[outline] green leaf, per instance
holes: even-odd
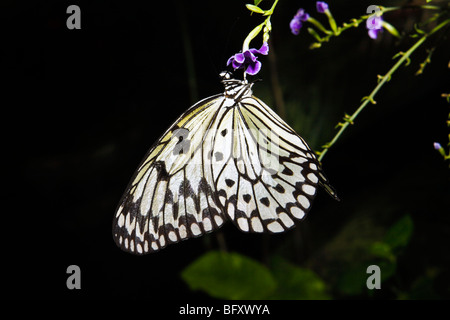
[[[338,291],[342,294],[350,296],[354,295],[358,295],[363,293],[366,287],[366,283],[368,275],[367,272],[367,267],[371,264],[363,263],[365,262],[360,262],[352,266],[351,266],[340,275],[338,279],[337,286]]]
[[[265,11],[258,7],[259,6],[248,4],[246,4],[247,9],[253,12],[262,14],[266,12]]]
[[[385,261],[381,261],[377,262],[377,264],[380,268],[381,272],[381,282],[383,283],[394,275],[397,269],[397,264],[395,260],[394,261],[390,261],[384,260]]]
[[[398,38],[401,38],[400,34],[394,26],[389,23],[385,21],[382,21],[382,25],[384,29],[385,29],[394,36]]]
[[[276,289],[276,282],[268,269],[260,263],[252,259],[236,253],[230,253],[215,251],[211,251],[202,256],[195,261],[184,270],[181,275],[183,279],[189,286],[193,290],[203,290],[213,297],[223,299],[262,299],[266,297]]]
[[[298,267],[280,258],[279,258],[274,261],[272,269],[273,274],[278,283],[277,290],[268,298],[275,299],[281,299],[288,300],[292,299],[311,300],[311,299],[316,300],[330,299],[330,296],[326,293],[327,289],[325,284],[320,277],[315,274],[312,270]]]
[[[254,0],[254,5],[256,6],[260,5],[258,4],[262,2],[262,0]]]
[[[384,242],[390,246],[392,250],[400,249],[406,246],[409,242],[414,228],[412,219],[409,215],[405,215],[396,222],[387,232],[384,238]]]
[[[322,42],[323,41],[322,39],[316,31],[312,28],[307,28],[307,30],[318,42]]]
[[[309,46],[309,49],[316,49],[321,47],[321,43],[317,42],[313,43]]]
[[[380,258],[384,258],[390,261],[394,261],[396,260],[395,256],[392,252],[392,249],[390,245],[384,242],[380,242],[378,241],[371,244],[370,249],[370,253],[375,256]]]

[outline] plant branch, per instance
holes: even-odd
[[[370,101],[373,105],[376,103],[374,99],[375,96],[384,84],[390,80],[392,75],[404,62],[406,67],[410,62],[410,55],[427,40],[427,38],[450,23],[450,19],[446,19],[438,25],[428,33],[423,33],[419,40],[406,52],[400,52],[393,57],[396,58],[401,55],[401,57],[393,67],[383,76],[379,77],[379,81],[377,85],[371,93],[367,96],[362,99],[362,103],[354,113],[350,116],[346,114],[343,119],[343,122],[339,122],[336,127],[340,127],[339,131],[336,134],[331,141],[327,143],[322,147],[322,151],[317,152],[319,161],[320,163],[327,152],[328,152],[329,148],[333,146],[349,125],[354,123],[354,121],[359,114],[367,105]]]
[[[354,121],[359,114],[367,105],[370,101],[373,105],[376,103],[374,99],[375,96],[384,84],[391,79],[392,74],[404,63],[409,64],[409,56],[421,45],[425,42],[429,35],[430,34],[424,34],[409,50],[404,53],[400,53],[395,56],[401,55],[401,58],[397,62],[381,79],[381,80],[370,94],[362,99],[362,104],[358,108],[351,116],[347,115],[344,116],[344,122],[338,123],[337,127],[341,127],[337,133],[330,142],[326,143],[323,147],[322,151],[318,152],[319,156],[318,160],[321,161],[330,148],[334,145],[339,138],[349,125],[354,123]]]

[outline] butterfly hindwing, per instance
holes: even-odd
[[[223,160],[224,164],[221,170],[214,174],[214,179],[221,203],[224,207],[227,215],[237,226],[241,231],[264,232],[280,232],[293,227],[295,219],[302,219],[309,210],[318,185],[319,165],[313,153],[301,137],[260,100],[254,97],[244,97],[233,110],[233,121],[226,121],[232,127],[234,134],[230,135],[228,139],[220,138],[221,143],[213,145],[213,151],[221,149],[226,156],[232,153],[228,158]]]

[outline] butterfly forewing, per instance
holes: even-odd
[[[302,219],[309,210],[319,184],[325,187],[327,192],[337,199],[334,191],[321,171],[319,163],[305,141],[265,104],[251,94],[251,85],[244,81],[224,78],[225,92],[201,101],[186,111],[166,132],[148,152],[131,181],[117,209],[113,224],[113,235],[118,246],[128,252],[143,254],[160,250],[169,244],[192,237],[196,237],[220,227],[228,218],[243,232],[281,232],[294,226],[295,219]]]
[[[222,95],[204,100],[195,105],[179,118],[150,150],[137,170],[120,203],[113,224],[113,233],[116,243],[124,250],[134,253],[141,254],[159,250],[170,244],[187,238],[199,236],[222,225],[224,221],[222,210],[218,205],[214,186],[211,181],[210,167],[203,156],[205,136],[205,132],[209,132],[208,127],[221,109]]]

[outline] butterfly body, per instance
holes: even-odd
[[[303,139],[274,112],[260,100],[252,95],[252,83],[231,78],[230,73],[221,73],[222,81],[225,87],[224,93],[204,99],[187,110],[163,135],[149,151],[135,173],[120,202],[113,221],[113,236],[118,246],[131,253],[142,254],[157,251],[173,243],[210,232],[222,226],[229,219],[243,232],[282,232],[295,226],[294,219],[302,219],[309,210],[319,184],[334,197],[337,198],[333,188],[329,185],[314,154]]]

